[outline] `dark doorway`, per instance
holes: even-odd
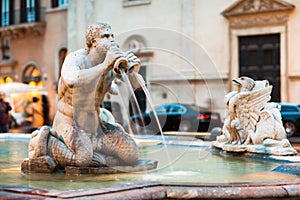
[[[280,34],[271,34],[269,35],[244,36],[239,37],[239,64],[240,76],[246,76],[250,77],[255,80],[268,80],[271,85],[273,85],[272,96],[271,101],[280,102]]]

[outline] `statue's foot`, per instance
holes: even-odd
[[[32,133],[31,138],[29,145],[29,151],[28,156],[29,154],[29,159],[38,158],[38,157],[47,155],[47,149],[48,149],[47,145],[48,140],[48,136],[50,132],[50,128],[46,126],[43,126],[40,130],[36,130]]]
[[[31,172],[38,173],[51,173],[55,171],[57,166],[57,164],[53,158],[49,156],[39,156],[41,157],[30,159],[26,159],[22,162],[21,167],[22,172],[25,173],[33,173]]]

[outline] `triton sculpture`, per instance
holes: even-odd
[[[58,167],[74,166],[77,167],[89,167],[137,165],[139,156],[138,147],[133,139],[124,130],[119,124],[114,123],[110,123],[101,119],[100,110],[100,104],[103,100],[106,92],[114,92],[112,86],[113,81],[117,79],[122,79],[121,73],[125,73],[134,89],[141,87],[137,79],[139,75],[140,61],[133,53],[126,53],[122,52],[114,40],[114,36],[109,25],[105,23],[98,23],[88,27],[86,34],[86,48],[78,50],[69,54],[65,60],[61,72],[58,88],[58,109],[53,122],[53,131],[48,127],[43,127],[39,130],[33,131],[29,147],[29,159],[24,160],[22,164],[22,171],[26,172],[35,171],[43,171],[40,165],[46,165],[45,171],[53,171]]]

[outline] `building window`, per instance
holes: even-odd
[[[59,0],[59,7],[64,6],[66,6],[68,4],[68,0]]]
[[[27,66],[26,67],[23,72],[22,77],[22,82],[28,84],[35,86],[41,86],[41,82],[42,78],[40,70],[35,66],[35,65],[31,64]]]
[[[36,17],[35,14],[35,0],[27,0],[26,2],[27,18],[27,22],[33,22],[37,19],[34,18]]]
[[[1,48],[2,56],[2,60],[9,60],[10,58],[10,39],[8,38],[4,38],[2,41]]]
[[[64,7],[68,5],[68,0],[52,0],[51,3],[51,7],[53,8],[60,7]]]
[[[151,2],[151,0],[123,0],[123,7],[127,7],[136,6],[150,4]]]
[[[0,4],[1,16],[0,20],[1,26],[7,26],[13,24],[14,16],[14,1],[6,0],[0,0]]]
[[[40,13],[39,0],[21,0],[21,21],[22,23],[27,22],[35,22],[40,20]]]
[[[5,26],[9,25],[9,0],[3,0],[2,3],[2,17],[1,26]]]

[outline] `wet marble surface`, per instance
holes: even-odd
[[[0,185],[0,193],[1,199],[19,199],[23,198],[38,199],[80,199],[84,198],[93,199],[180,199],[191,199],[195,198],[200,199],[216,199],[220,198],[231,199],[258,199],[262,198],[267,199],[274,199],[278,198],[295,199],[300,197],[300,181],[289,181],[291,182],[273,183],[264,183],[258,184],[250,183],[228,184],[170,184],[148,183],[129,183],[106,188],[86,190],[60,191],[54,190],[47,190],[25,187]]]

